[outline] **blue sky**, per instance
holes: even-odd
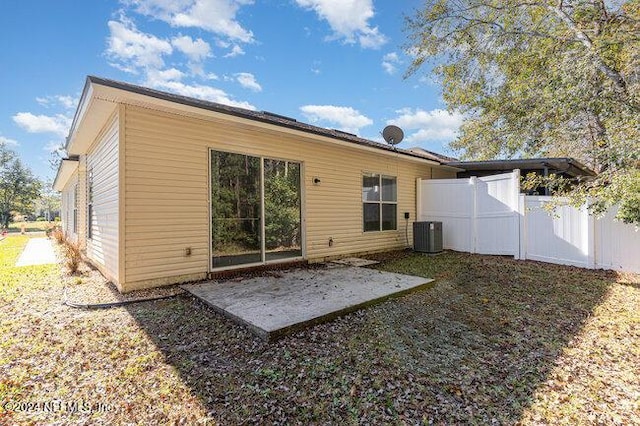
[[[406,52],[407,35],[404,30],[404,16],[412,14],[421,1],[327,0],[158,0],[32,1],[3,1],[0,11],[0,140],[18,153],[39,177],[50,178],[55,174],[48,164],[49,152],[64,141],[86,77],[91,74],[242,107],[273,112],[325,127],[341,129],[374,140],[381,140],[380,131],[388,124],[396,124],[404,129],[406,137],[401,147],[419,146],[451,155],[447,145],[455,136],[462,117],[445,112],[439,85],[424,72],[406,79],[402,77],[412,59]]]

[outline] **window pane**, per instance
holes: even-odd
[[[395,177],[390,177],[382,176],[382,201],[393,201],[393,202],[397,201],[397,186]]]
[[[363,204],[364,230],[365,232],[370,231],[380,231],[380,204]]]
[[[393,204],[382,204],[382,230],[397,230],[397,205]]]
[[[288,258],[302,256],[301,243],[301,206],[300,163],[268,159],[264,159],[264,198],[265,220],[265,260],[280,260]]]
[[[365,201],[380,201],[380,188],[379,175],[373,174],[363,175],[362,200]]]
[[[213,267],[220,267],[261,262],[261,196],[261,175],[260,158],[216,151],[211,152],[211,198]]]

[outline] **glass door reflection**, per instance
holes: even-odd
[[[261,244],[261,162],[260,158],[245,155],[211,151],[211,196],[213,268],[255,263],[262,262]]]
[[[301,231],[301,163],[280,160],[264,159],[264,197],[265,219],[265,257],[266,261],[286,259],[302,256]]]

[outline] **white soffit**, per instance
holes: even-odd
[[[79,160],[63,159],[53,184],[53,189],[57,191],[62,191],[68,182],[71,177],[78,168]]]
[[[85,154],[108,120],[118,107],[117,103],[102,99],[99,97],[102,87],[94,85],[93,83],[88,83],[89,85],[81,101],[72,125],[67,146],[67,153],[71,156]]]

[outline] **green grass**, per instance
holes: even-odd
[[[49,282],[53,277],[59,273],[57,265],[43,265],[20,267],[15,266],[16,262],[30,239],[28,235],[10,235],[0,242],[0,305],[11,301],[20,295],[39,290]]]
[[[274,424],[578,424],[640,424],[640,384],[636,376],[640,358],[640,285],[638,277],[534,262],[520,262],[502,257],[447,253],[433,257],[398,252],[378,255],[379,269],[437,278],[434,286],[296,333],[273,343],[265,343],[189,296],[109,310],[77,311],[59,304],[63,283],[55,266],[48,270],[12,268],[13,287],[22,289],[0,308],[0,424]],[[113,410],[75,415],[63,412],[30,414],[2,409],[2,401],[46,401],[54,399],[108,404]],[[0,244],[2,266],[10,268],[25,237],[13,237]],[[92,274],[64,278],[67,284],[82,286],[96,280]]]

